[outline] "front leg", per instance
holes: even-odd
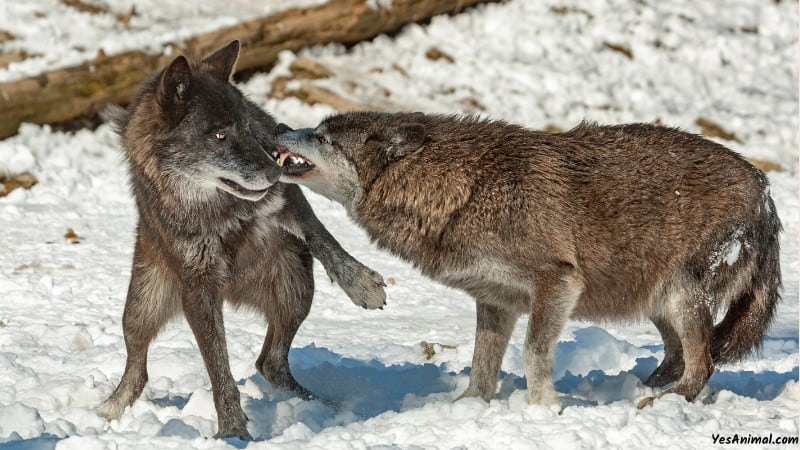
[[[222,311],[222,299],[215,288],[199,280],[190,280],[187,284],[191,286],[182,298],[184,313],[196,339],[211,382],[214,401],[218,417],[218,431],[215,438],[234,437],[247,440],[252,439],[247,429],[247,418],[240,404],[240,394],[231,373],[226,345]]]
[[[488,292],[482,292],[478,294],[471,292],[476,298],[476,309],[477,315],[475,343],[468,387],[458,398],[473,397],[479,397],[488,402],[494,397],[496,391],[502,359],[507,349],[509,340],[518,317],[517,313],[486,303],[482,300],[487,296]],[[498,287],[497,298],[502,302],[509,297],[503,297],[504,292]]]
[[[131,406],[140,395],[148,379],[147,368],[147,359],[148,347],[164,324],[180,311],[179,294],[175,288],[175,277],[160,258],[150,242],[140,234],[137,238],[134,254],[132,274],[122,320],[127,356],[125,369],[119,384],[109,398],[96,408],[99,415],[109,420],[119,419],[126,407]]]
[[[553,382],[552,371],[555,348],[559,336],[584,290],[584,282],[577,270],[571,265],[563,264],[535,274],[533,281],[528,327],[524,347],[524,365],[530,401],[534,404],[559,404],[560,400]]]
[[[367,309],[382,308],[386,303],[385,284],[381,275],[363,264],[347,253],[317,218],[298,186],[294,185],[286,185],[284,192],[286,204],[282,212],[282,218],[281,225],[288,231],[306,242],[312,255],[321,262],[330,278],[340,286],[355,304]]]

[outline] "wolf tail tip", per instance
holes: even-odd
[[[779,254],[779,235],[781,228],[771,197],[768,201],[767,214],[763,215],[764,222],[755,234],[756,248],[758,252],[754,257],[755,269],[748,284],[742,289],[742,293],[731,303],[723,320],[714,327],[711,345],[711,356],[715,365],[738,361],[761,348],[764,335],[772,322],[780,299],[781,277]]]

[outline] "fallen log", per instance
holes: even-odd
[[[0,84],[0,139],[14,135],[22,122],[53,124],[96,113],[109,104],[125,104],[130,100],[140,82],[179,53],[195,58],[203,56],[235,39],[241,40],[242,50],[237,65],[239,71],[263,67],[273,64],[279,52],[285,50],[298,50],[305,47],[333,42],[351,44],[385,33],[393,32],[409,23],[426,20],[436,15],[457,13],[466,7],[499,0],[440,0],[434,1],[394,0],[386,7],[371,6],[377,2],[366,0],[330,0],[325,4],[305,9],[294,8],[275,14],[196,36],[179,45],[170,45],[170,50],[157,55],[135,50],[115,55],[99,54],[94,60],[78,66],[52,71],[33,77]]]

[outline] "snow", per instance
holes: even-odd
[[[375,248],[339,205],[306,191],[317,214],[350,253],[396,282],[387,286],[388,306],[382,311],[364,311],[353,306],[338,287],[330,283],[319,263],[315,267],[316,292],[313,309],[295,339],[289,362],[297,379],[311,390],[340,403],[337,409],[317,401],[302,401],[267,384],[253,368],[265,334],[265,323],[250,313],[225,309],[230,360],[255,443],[213,440],[217,422],[208,378],[191,332],[183,319],[167,326],[149,352],[150,380],[141,398],[119,420],[108,423],[92,411],[117,385],[126,360],[120,322],[132,257],[135,211],[117,138],[108,126],[68,133],[25,123],[17,136],[0,141],[0,173],[30,171],[40,180],[31,190],[17,189],[0,201],[0,293],[0,447],[80,449],[175,448],[357,448],[397,446],[401,448],[710,448],[713,435],[798,436],[798,239],[800,232],[798,185],[797,1],[728,0],[721,2],[569,2],[512,0],[409,26],[391,38],[383,36],[348,49],[336,44],[283,55],[271,73],[256,75],[240,86],[252,99],[292,126],[313,126],[332,111],[328,106],[267,98],[272,82],[298,56],[313,57],[343,77],[319,82],[333,91],[370,105],[385,102],[415,111],[466,112],[471,100],[484,107],[483,114],[538,129],[551,124],[566,129],[585,118],[605,123],[655,120],[697,132],[696,118],[705,117],[721,124],[741,141],[719,141],[744,155],[779,162],[786,170],[768,173],[775,204],[785,230],[781,238],[784,296],[761,353],[741,362],[719,367],[696,403],[671,395],[657,400],[651,408],[636,410],[637,401],[655,393],[641,383],[663,356],[663,343],[651,323],[568,323],[556,350],[554,375],[564,408],[529,405],[521,356],[526,322],[520,319],[504,358],[498,395],[488,404],[476,399],[454,400],[467,385],[473,347],[475,303],[467,296],[427,279],[406,263]],[[3,44],[3,50],[26,45],[43,59],[0,71],[3,81],[91,56],[101,46],[111,51],[158,45],[280,4],[265,2],[136,2],[143,30],[127,32],[96,17],[81,17],[58,2],[6,0],[0,5],[0,27],[25,38]],[[449,54],[454,62],[432,61],[424,56],[430,46]],[[604,46],[605,42],[631,49],[633,60]],[[74,245],[62,236],[69,227],[84,239]],[[130,2],[108,1],[114,13],[126,12]],[[419,342],[432,343],[436,353],[427,360]],[[48,24],[36,21],[35,11],[47,11]],[[734,258],[730,246],[719,262]],[[85,53],[68,50],[85,44]]]
[[[23,61],[12,63],[4,70],[0,68],[0,83],[39,74],[44,71],[76,65],[92,60],[101,51],[108,55],[131,50],[143,50],[169,53],[169,44],[178,44],[198,34],[233,25],[242,21],[269,15],[294,7],[306,7],[324,3],[324,0],[293,0],[290,5],[280,0],[217,0],[198,2],[178,0],[137,0],[83,1],[87,4],[106,11],[94,14],[86,13],[59,0],[4,0],[0,5],[0,29],[10,33],[14,39],[1,45],[4,51],[23,51],[30,56]],[[134,13],[127,22],[117,17],[128,15],[134,7]]]

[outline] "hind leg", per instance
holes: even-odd
[[[687,401],[693,401],[703,388],[714,371],[714,366],[710,352],[713,323],[711,314],[702,297],[696,289],[687,289],[671,295],[669,304],[672,314],[665,316],[665,320],[672,326],[680,341],[683,353],[685,367],[681,376],[674,385],[658,396],[674,393],[684,396]],[[653,397],[642,400],[639,405],[639,409],[652,403]]]
[[[149,345],[167,320],[180,310],[178,297],[173,290],[174,283],[168,278],[166,269],[158,263],[134,264],[123,316],[123,331],[127,354],[126,366],[119,384],[109,398],[96,408],[97,413],[108,420],[118,419],[127,407],[131,405],[140,395],[148,379],[147,368],[147,355]]]
[[[268,249],[269,253],[259,258],[268,264],[262,264],[255,270],[249,271],[250,276],[245,279],[233,282],[234,287],[228,297],[234,302],[244,303],[259,309],[264,315],[268,322],[267,334],[260,354],[256,362],[256,368],[266,380],[276,387],[292,391],[302,398],[307,399],[313,398],[311,392],[299,384],[292,375],[289,368],[288,355],[293,340],[300,326],[310,311],[314,289],[313,270],[313,260],[307,248],[296,238],[286,235],[270,239],[275,247]]]
[[[666,319],[659,317],[653,317],[651,319],[660,333],[664,344],[664,348],[665,356],[661,363],[651,375],[647,379],[644,384],[650,387],[660,387],[676,381],[682,376],[684,369],[684,363],[682,346],[678,335]]]

